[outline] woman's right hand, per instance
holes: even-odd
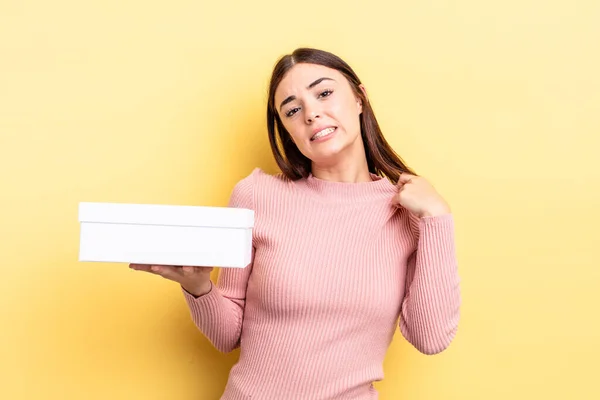
[[[178,283],[188,292],[194,296],[198,297],[208,293],[211,289],[210,274],[214,268],[210,267],[184,266],[162,265],[130,264],[129,267],[135,270],[149,272]]]

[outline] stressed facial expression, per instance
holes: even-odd
[[[362,111],[362,103],[358,97],[353,91],[347,79],[338,71],[321,65],[301,63],[295,65],[284,77],[275,92],[275,106],[278,111],[280,119],[296,145],[305,156],[314,162],[326,163],[334,159],[346,150],[355,146],[362,146],[359,117]]]

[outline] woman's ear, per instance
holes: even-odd
[[[363,93],[366,99],[367,98],[368,100],[367,92],[365,86],[362,84],[360,84],[359,87]]]
[[[360,97],[357,98],[357,103],[358,107],[359,115],[362,114],[363,109],[362,105],[362,101]],[[363,94],[366,100],[367,102],[368,100],[367,93],[365,88],[364,85],[360,84],[359,87]]]

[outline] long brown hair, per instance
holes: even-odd
[[[275,91],[286,73],[297,63],[308,63],[320,65],[337,70],[344,75],[349,82],[353,91],[360,99],[362,103],[362,112],[360,116],[361,134],[365,149],[369,171],[374,174],[386,177],[396,185],[401,173],[405,172],[416,175],[395,152],[385,139],[370,104],[360,87],[361,81],[349,65],[337,56],[326,51],[309,48],[298,48],[291,54],[286,55],[280,58],[273,69],[269,87],[267,114],[267,125],[270,144],[277,164],[285,176],[292,180],[296,180],[307,177],[311,171],[311,160],[302,154],[283,125],[275,105]]]

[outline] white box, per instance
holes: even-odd
[[[251,262],[252,248],[252,231],[254,223],[254,211],[240,208],[138,204],[80,202],[79,207],[80,237],[79,261],[130,263],[146,264],[244,268]]]

